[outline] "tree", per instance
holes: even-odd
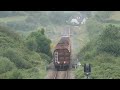
[[[110,53],[116,55],[120,55],[120,28],[110,24],[110,25],[106,27],[106,28],[100,36],[100,37],[97,42],[98,46],[98,50]]]
[[[45,31],[43,27],[41,30],[41,33],[43,36]]]
[[[46,37],[44,33],[44,29],[42,28],[43,29],[36,31],[38,32],[33,32],[29,35],[27,39],[29,43],[27,44],[29,45],[27,45],[30,50],[35,50],[35,51],[40,53],[44,53],[51,57],[52,55],[50,46],[51,42],[51,40]],[[34,38],[34,40],[31,39]]]
[[[32,37],[30,38],[26,41],[27,48],[32,51],[36,51],[37,49],[37,43],[35,38]]]
[[[50,52],[51,54],[50,49],[50,45],[51,41],[44,36],[43,35],[38,37],[37,36],[37,40],[36,38],[38,46],[37,51],[37,52],[41,52],[47,54],[49,56],[51,56]]]
[[[3,73],[8,72],[6,71],[10,71],[15,68],[15,67],[14,63],[9,60],[9,59],[5,57],[1,57],[0,55],[0,74]]]

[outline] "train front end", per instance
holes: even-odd
[[[69,68],[70,62],[70,54],[69,50],[65,49],[58,49],[54,51],[54,64],[56,69],[59,70],[67,70]]]

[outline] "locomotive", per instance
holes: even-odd
[[[57,70],[67,70],[68,69],[70,65],[71,55],[71,48],[70,37],[68,36],[62,36],[60,40],[56,46],[54,51],[53,54],[53,59],[54,65]]]

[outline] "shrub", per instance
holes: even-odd
[[[0,55],[0,74],[3,73],[4,73],[11,70],[15,68],[15,67],[14,63],[9,60],[9,59],[5,57],[1,57]]]
[[[41,58],[45,60],[46,62],[50,63],[51,62],[51,58],[47,55],[42,53],[40,53]]]
[[[23,77],[22,73],[17,69],[18,70],[14,70],[9,78],[10,79],[22,79]]]
[[[38,32],[32,32],[27,38],[28,44],[27,45],[30,50],[34,50],[35,48],[36,52],[40,53],[44,53],[51,57],[52,55],[50,46],[51,42],[51,40],[47,38],[44,34],[44,29],[42,28],[43,29],[36,31]]]
[[[7,50],[6,51],[4,54],[5,57],[9,58],[11,62],[14,62],[17,67],[20,68],[27,68],[25,69],[33,67],[32,66],[30,63],[23,58],[19,51],[17,51],[11,48],[10,48]]]
[[[108,25],[101,35],[100,36],[100,37],[97,42],[97,50],[100,51],[104,51],[118,56],[119,54],[120,56],[120,28],[118,27],[113,26],[115,25]]]
[[[9,28],[10,27],[4,26],[5,27],[1,26],[0,27],[0,32],[1,32],[7,35],[8,36],[9,36],[15,40],[19,40],[18,41],[21,39],[19,34]]]
[[[32,51],[36,51],[37,49],[37,43],[35,38],[31,38],[27,40],[26,44],[28,49]]]
[[[93,64],[92,65],[92,70],[91,75],[93,79],[119,79],[120,77],[120,72],[119,74],[120,66],[119,68],[120,62],[119,64],[120,56],[119,58],[120,54],[120,28],[116,26],[112,25],[108,25],[103,31],[97,38],[92,40],[83,48],[79,54],[80,54],[79,58],[82,64],[87,63]],[[83,73],[85,72],[81,72],[83,71],[77,69],[76,72],[76,77],[79,78],[83,78]]]

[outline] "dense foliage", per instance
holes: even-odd
[[[5,78],[7,79],[8,78],[8,79],[11,78],[11,79],[24,79],[24,78],[44,78],[44,76],[46,72],[45,72],[45,68],[47,64],[50,62],[51,58],[48,55],[44,53],[44,51],[41,50],[41,51],[38,52],[36,51],[38,48],[35,50],[34,47],[31,47],[31,42],[33,46],[37,47],[37,46],[33,45],[34,44],[34,42],[32,43],[32,37],[30,38],[30,40],[28,41],[28,37],[27,40],[25,40],[26,39],[20,36],[18,33],[15,32],[14,31],[10,30],[10,28],[9,27],[3,27],[3,26],[0,26],[0,77],[1,79],[5,79]],[[44,36],[45,33],[43,29],[41,31],[36,31],[36,33],[38,33],[38,34],[43,36],[42,39],[40,39],[41,37],[38,36],[38,38],[35,35],[36,39],[40,39],[39,41],[39,44],[38,43],[37,44],[35,39],[35,43],[36,43],[36,45],[38,44],[39,45],[40,45],[39,48],[44,48],[44,45],[48,44],[49,45],[50,43],[46,43],[42,46],[40,42],[44,43],[43,41],[44,41],[44,39],[47,41],[48,40],[49,41],[49,39],[48,39]],[[31,36],[33,33],[31,33]],[[26,43],[27,43],[27,46],[26,46]],[[28,43],[29,41],[30,43]],[[30,46],[29,48],[28,46]]]
[[[39,53],[44,53],[51,57],[52,55],[50,46],[51,42],[48,38],[47,39],[44,33],[44,29],[40,29],[42,30],[38,30],[37,32],[33,32],[28,36],[27,41],[27,45],[30,50],[33,50]]]
[[[120,54],[120,42],[119,44],[120,38],[120,27],[113,25],[109,24],[111,25],[107,25],[104,29],[100,31],[99,35],[93,37],[96,37],[90,41],[84,48],[82,48],[78,56],[80,61],[81,61],[82,65],[84,65],[84,63],[88,63],[92,64],[92,69],[91,78],[96,79],[116,79],[120,78],[120,72],[119,74],[120,66],[119,68],[120,62],[119,64]],[[84,78],[84,76],[83,67],[81,67],[76,70],[76,78]],[[94,33],[92,34],[96,34],[98,33]]]

